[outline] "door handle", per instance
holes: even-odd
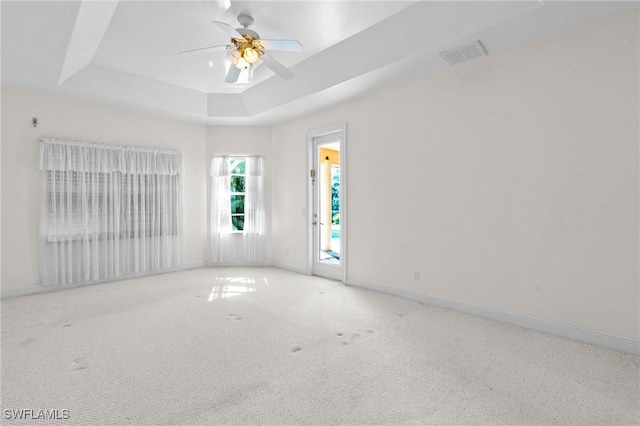
[[[317,222],[315,221],[311,223],[313,224],[311,225],[317,225]]]

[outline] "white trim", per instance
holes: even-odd
[[[342,139],[340,147],[340,243],[341,245],[340,260],[342,268],[342,274],[341,281],[346,284],[347,281],[348,251],[347,249],[348,233],[348,184],[342,184],[344,183],[348,183],[348,163],[347,124],[345,121],[342,125]]]
[[[303,266],[279,262],[273,262],[272,267],[280,269],[285,270],[303,275],[311,275],[307,272],[307,268]]]
[[[491,308],[475,305],[453,300],[414,292],[351,278],[348,278],[346,284],[375,291],[398,296],[431,305],[449,309],[506,323],[579,341],[609,348],[633,354],[640,355],[640,341],[611,335],[597,331],[554,321],[537,318]]]
[[[208,266],[203,262],[195,262],[197,263],[184,264],[177,267],[160,271],[154,271],[147,273],[130,274],[125,276],[117,277],[107,280],[100,280],[96,281],[63,285],[43,285],[39,283],[26,285],[2,288],[0,290],[0,299],[18,297],[64,290],[104,283],[120,281],[175,272],[192,269],[202,268]]]
[[[311,176],[310,171],[314,169],[314,165],[313,132],[309,132],[306,136],[307,162],[306,175],[307,218],[306,230],[307,263],[304,274],[309,275],[313,274],[313,260],[314,229],[310,222],[313,222],[314,204],[314,189]]]
[[[173,270],[170,272],[175,272],[183,270],[195,269],[200,268],[207,267],[206,262],[202,261],[201,262],[197,262],[186,264],[184,264]]]
[[[314,155],[316,142],[323,143],[324,140],[317,141],[326,136],[334,134],[339,135],[340,145],[340,203],[341,207],[340,216],[340,226],[341,228],[340,239],[341,250],[340,255],[340,267],[341,271],[340,278],[341,282],[346,283],[347,277],[347,235],[348,224],[347,201],[347,191],[346,187],[348,166],[347,161],[347,121],[340,123],[308,131],[306,135],[307,151],[307,228],[307,265],[303,273],[307,275],[313,275],[315,262],[314,259],[314,228],[312,224],[314,220],[313,216],[314,210],[314,188],[311,182],[311,177],[309,171],[314,168]]]
[[[272,262],[266,261],[257,262],[235,261],[230,262],[223,263],[207,262],[206,266],[211,267],[221,268],[228,267],[270,267]]]
[[[29,285],[26,285],[3,288],[0,289],[0,296],[2,299],[25,296],[40,293],[56,290],[56,288],[51,289],[50,286],[46,286],[39,284],[33,284]],[[65,289],[70,287],[64,286]]]

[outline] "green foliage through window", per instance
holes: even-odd
[[[246,178],[245,165],[246,167],[245,160],[237,159],[229,159],[230,178],[231,216],[232,231],[243,231],[244,227],[245,209],[244,210],[245,196],[245,182]]]
[[[340,225],[340,169],[338,165],[331,165],[331,184],[332,224],[336,225]]]

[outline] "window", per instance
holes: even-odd
[[[246,163],[244,159],[229,159],[230,181],[230,196],[231,218],[231,225],[233,231],[241,232],[244,231],[245,215],[246,180]]]
[[[102,239],[156,237],[166,235],[177,236],[179,227],[178,214],[172,209],[157,209],[157,204],[162,200],[177,209],[176,201],[178,184],[178,176],[159,176],[110,173],[44,170],[47,224],[45,235],[48,241],[81,240],[89,237]],[[120,212],[117,216],[121,222],[119,226],[110,226],[116,210]],[[164,225],[158,227],[158,222]]]
[[[232,262],[240,262],[255,265],[265,261],[266,234],[266,228],[264,198],[264,158],[260,156],[217,156],[212,159],[211,166],[211,260],[212,264],[228,264]]]
[[[92,282],[176,267],[181,263],[182,183],[182,155],[176,151],[165,151],[50,139],[41,139],[39,168],[43,171],[44,188],[43,211],[40,230],[40,262],[41,282],[46,285]]]

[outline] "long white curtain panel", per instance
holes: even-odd
[[[41,139],[39,165],[43,173],[43,207],[40,231],[40,263],[41,283],[48,285],[94,282],[170,269],[180,265],[182,254],[182,156],[181,152],[135,148],[53,139]]]
[[[264,190],[264,158],[257,156],[248,156],[244,157],[213,157],[211,168],[211,247],[212,263],[217,265],[228,264],[259,264],[265,261],[266,253],[266,234]]]

